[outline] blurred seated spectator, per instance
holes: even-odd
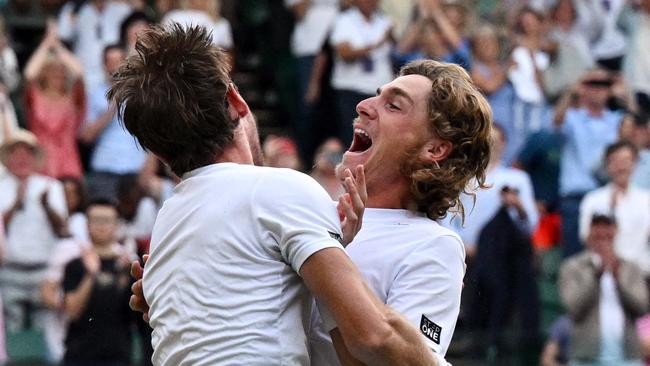
[[[618,257],[636,264],[643,272],[646,277],[650,277],[650,248],[648,244],[650,240],[650,191],[639,188],[632,184],[630,180],[638,157],[638,152],[635,146],[627,141],[619,141],[607,147],[604,158],[605,165],[610,181],[607,185],[587,193],[580,206],[580,238],[585,241],[588,234],[591,217],[597,214],[610,216],[616,219],[617,229],[614,241],[614,251]]]
[[[513,106],[513,130],[509,137],[514,148],[516,155],[527,137],[531,134],[549,125],[549,110],[543,88],[543,71],[548,68],[550,61],[549,55],[546,51],[548,44],[543,27],[545,20],[543,15],[529,7],[524,7],[518,15],[515,27],[515,47],[512,51],[511,56],[512,65],[508,72],[508,77],[513,86],[515,93],[515,98]]]
[[[269,135],[265,140],[262,147],[265,160],[265,165],[267,166],[279,168],[287,168],[302,171],[302,166],[295,142],[291,138],[282,136]]]
[[[377,88],[393,80],[393,74],[390,56],[390,51],[393,40],[391,24],[389,18],[378,11],[378,0],[357,0],[352,7],[338,15],[329,40],[335,52],[334,66],[331,83],[336,95],[338,117],[337,121],[338,129],[338,136],[346,147],[352,142],[353,129],[349,127],[357,116],[356,107],[359,102],[375,95]]]
[[[88,219],[88,227],[92,245],[81,252],[80,258],[74,259],[66,265],[63,278],[64,302],[65,312],[69,319],[69,325],[65,345],[64,366],[109,366],[130,366],[132,334],[131,329],[133,316],[128,306],[130,293],[129,260],[115,250],[115,246],[118,224],[118,214],[117,207],[108,201],[97,200],[90,203],[86,211]]]
[[[0,209],[6,229],[6,246],[3,261],[3,265],[0,269],[0,285],[6,317],[6,329],[11,332],[16,332],[27,325],[42,330],[44,313],[40,299],[40,285],[44,277],[48,259],[65,224],[67,214],[62,186],[58,181],[36,173],[44,154],[34,135],[24,130],[19,130],[0,146],[0,158],[7,168],[9,173],[0,179]]]
[[[336,174],[336,167],[341,162],[344,150],[343,146],[339,140],[335,138],[329,138],[321,144],[321,145],[316,151],[314,162],[310,175],[325,189],[333,200],[337,201],[341,194],[345,193],[341,181]]]
[[[117,185],[121,176],[139,173],[146,157],[146,153],[122,126],[119,121],[115,106],[107,100],[106,95],[110,85],[106,83],[89,92],[88,101],[88,111],[86,117],[86,121],[82,127],[80,137],[83,142],[95,144],[90,164],[91,171],[87,175],[87,181],[90,198],[105,198],[117,200]],[[106,74],[110,77],[118,68],[125,57],[125,53],[122,47],[118,45],[112,45],[105,48],[104,53],[104,65]]]
[[[595,63],[589,46],[599,37],[603,26],[602,21],[596,14],[596,3],[588,0],[558,0],[550,10],[550,25],[549,36],[551,43],[548,50],[550,57],[550,64],[543,74],[543,87],[547,97],[552,101],[556,100],[560,97],[564,90],[570,87],[581,78],[585,71],[594,67]]]
[[[444,11],[445,7],[437,0],[419,0],[414,8],[414,18],[404,33],[397,46],[396,58],[398,68],[413,60],[427,58],[450,63],[455,63],[469,70],[471,62],[469,44],[462,36],[447,15],[450,10]],[[457,10],[452,13],[457,15]]]
[[[83,85],[83,67],[58,39],[54,22],[48,22],[48,26],[42,41],[27,63],[25,70],[26,87],[24,92],[25,98],[25,112],[29,128],[36,136],[45,151],[46,159],[44,173],[55,178],[70,176],[78,178],[82,177],[82,168],[77,145],[78,131],[83,119],[85,111],[85,93]]]
[[[612,93],[613,80],[609,72],[601,69],[595,69],[588,72],[578,83],[568,90],[556,106],[554,122],[563,137],[563,143],[560,164],[559,190],[560,194],[560,210],[562,217],[562,233],[565,258],[580,251],[582,247],[578,233],[579,205],[586,193],[602,185],[601,163],[606,147],[617,140],[619,127],[622,119],[622,115],[607,108],[606,102]]]
[[[554,322],[551,326],[548,337],[543,349],[540,359],[540,366],[567,366],[569,361],[571,322],[568,316],[563,315]]]
[[[647,46],[650,44],[650,0],[638,0],[636,10],[632,2],[627,2],[623,11],[620,16],[619,23],[623,23],[623,25],[628,34],[628,46],[623,65],[623,69],[626,81],[635,97],[640,112],[650,116],[650,47]]]
[[[84,67],[84,80],[86,89],[91,91],[106,81],[102,65],[102,54],[105,47],[120,42],[120,26],[122,22],[132,11],[129,2],[118,0],[90,0],[86,1],[68,1],[62,8],[58,18],[58,31],[61,39],[71,45],[74,52]]]
[[[641,365],[641,354],[634,320],[648,311],[648,291],[642,271],[637,265],[617,256],[614,251],[614,240],[617,228],[615,219],[608,216],[596,215],[590,221],[589,233],[586,241],[587,247],[585,251],[566,260],[562,265],[560,270],[559,285],[560,295],[566,311],[572,322],[570,355],[569,360],[571,365],[582,366],[586,365],[595,366],[615,365],[620,366]]]

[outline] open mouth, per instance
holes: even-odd
[[[357,152],[359,153],[367,151],[372,145],[372,140],[366,131],[359,128],[355,128],[354,131],[353,140],[351,145],[348,151],[353,152]]]

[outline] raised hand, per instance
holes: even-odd
[[[367,200],[367,193],[364,169],[362,165],[358,165],[355,169],[354,175],[348,168],[343,173],[344,178],[343,185],[346,192],[339,198],[339,202],[337,208],[341,221],[344,246],[348,245],[354,238],[361,228],[363,214]]]

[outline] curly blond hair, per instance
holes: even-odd
[[[459,197],[462,193],[473,195],[472,191],[467,186],[472,179],[476,180],[478,188],[487,188],[485,181],[486,170],[490,157],[490,147],[492,124],[492,113],[488,102],[472,82],[467,72],[458,65],[443,63],[431,60],[422,60],[409,63],[401,69],[400,76],[411,75],[422,75],[433,81],[428,103],[429,126],[436,137],[453,143],[451,150],[446,158],[438,162],[426,161],[419,157],[415,150],[411,151],[401,170],[411,183],[410,190],[418,211],[425,212],[430,219],[437,220],[445,217],[450,209],[457,211],[464,220],[464,209]]]

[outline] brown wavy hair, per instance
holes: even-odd
[[[431,60],[422,60],[409,63],[401,69],[400,76],[411,75],[422,75],[433,81],[428,103],[429,126],[434,135],[453,144],[451,150],[446,158],[436,163],[424,160],[418,156],[417,150],[410,151],[401,170],[411,183],[410,191],[418,210],[426,213],[428,217],[434,220],[444,218],[450,209],[455,209],[464,220],[464,209],[459,197],[463,193],[474,196],[468,184],[472,179],[476,180],[478,188],[487,188],[485,181],[486,170],[490,157],[492,118],[491,108],[484,97],[472,82],[467,72],[458,65],[443,63]]]
[[[186,172],[208,164],[232,141],[238,121],[233,121],[229,118],[226,96],[230,83],[228,58],[224,52],[212,45],[212,37],[205,28],[196,26],[188,28],[176,24],[166,27],[155,27],[141,35],[136,44],[136,53],[128,58],[113,77],[113,85],[107,96],[114,100],[125,127],[135,137],[141,145],[163,159],[178,177]]]

